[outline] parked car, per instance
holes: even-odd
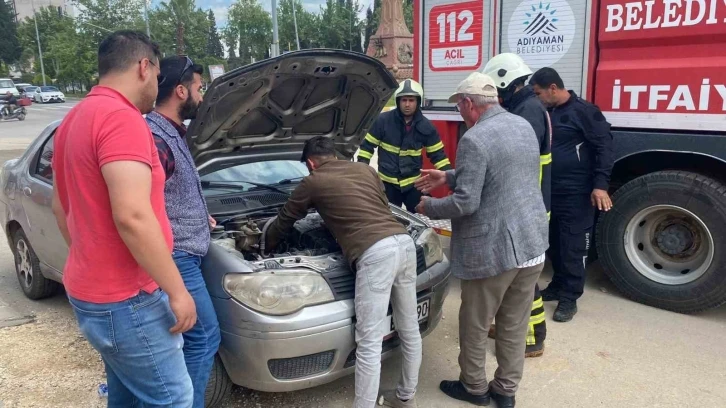
[[[36,90],[40,87],[29,85],[24,87],[18,86],[18,88],[22,96],[23,94],[26,96],[30,98],[34,98],[36,91]]]
[[[11,78],[0,78],[0,96],[4,96],[7,92],[11,92],[14,96],[19,96],[19,92]]]
[[[207,391],[208,407],[218,404],[234,383],[252,389],[269,392],[298,390],[326,383],[355,372],[354,299],[355,278],[335,240],[315,211],[294,225],[295,229],[268,258],[262,256],[259,245],[264,223],[275,215],[308,170],[299,160],[304,142],[315,135],[327,135],[335,140],[341,157],[350,159],[377,116],[398,84],[379,61],[361,54],[344,51],[312,50],[290,53],[226,73],[211,86],[186,138],[202,179],[202,188],[211,214],[219,223],[211,233],[212,244],[201,268],[219,319],[223,339]],[[20,286],[27,297],[36,300],[56,293],[68,251],[51,212],[53,137],[60,120],[49,125],[19,158],[6,163],[0,174],[0,220],[13,253]],[[391,211],[416,242],[418,309],[421,334],[427,336],[438,325],[448,290],[450,267],[437,234],[420,218],[392,205]],[[399,342],[392,323],[383,343],[384,359],[397,349]]]
[[[38,103],[59,102],[65,102],[65,95],[57,88],[53,86],[40,86],[35,89],[33,96],[33,100]]]

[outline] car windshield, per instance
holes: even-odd
[[[286,180],[290,180],[296,182],[309,174],[308,170],[304,163],[298,161],[288,160],[278,160],[243,164],[227,168],[202,176],[201,179],[204,182],[215,182],[213,183],[205,183],[204,192],[204,196],[209,196],[248,191],[251,189],[259,189],[259,187],[249,184],[244,183],[245,181],[257,184],[274,185]],[[232,183],[232,185],[222,185],[225,183]]]
[[[36,92],[34,91],[38,88],[36,87],[28,87],[24,88],[24,90],[26,93],[32,92]]]
[[[58,92],[58,90],[56,87],[48,86],[43,86],[42,88],[41,86],[41,91],[44,92]]]
[[[14,88],[14,85],[12,81],[10,80],[0,80],[0,88]]]

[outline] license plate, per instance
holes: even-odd
[[[418,322],[420,323],[424,321],[429,317],[430,309],[430,299],[425,299],[417,304],[417,308]],[[388,322],[389,332],[384,336],[384,340],[391,337],[395,331],[394,321],[393,320],[392,315],[387,316]]]

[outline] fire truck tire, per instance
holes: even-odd
[[[713,179],[696,173],[683,171],[659,171],[636,178],[619,188],[612,197],[613,207],[609,212],[601,214],[596,230],[597,253],[606,274],[622,293],[640,303],[680,313],[694,313],[726,304],[726,251],[720,250],[726,247],[726,186]]]

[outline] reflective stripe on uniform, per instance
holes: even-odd
[[[451,164],[448,158],[446,158],[442,160],[434,164],[434,165],[437,170],[440,169],[445,166]]]
[[[426,147],[427,154],[428,153],[432,153],[437,151],[443,148],[444,146],[442,142],[439,142],[431,146]]]
[[[539,183],[540,187],[542,185],[543,173],[543,167],[552,163],[552,157],[551,153],[544,155],[540,155],[540,168],[539,179]]]
[[[399,154],[400,150],[400,148],[384,142],[380,142],[380,147],[389,152],[395,154]]]
[[[359,152],[359,157],[360,157],[371,160],[370,159],[372,158],[373,154],[373,153],[366,151],[361,149]]]
[[[548,210],[547,215],[548,223],[551,219],[551,212],[549,211]]]
[[[369,132],[367,135],[366,133],[365,140],[366,140],[372,144],[376,146],[377,146],[380,144],[380,140],[376,138],[372,135]]]
[[[404,187],[414,183],[414,182],[420,178],[420,175],[417,175],[417,176],[404,179],[401,180],[400,179],[398,184],[402,187]]]
[[[401,156],[410,156],[414,157],[417,156],[421,156],[422,154],[423,149],[420,149],[416,150],[401,150],[399,154]]]
[[[544,306],[543,300],[542,297],[539,297],[538,299],[533,302],[531,311],[536,309]]]
[[[395,178],[393,177],[387,176],[383,174],[379,171],[378,174],[381,179],[382,180],[391,184],[399,185],[399,181]]]

